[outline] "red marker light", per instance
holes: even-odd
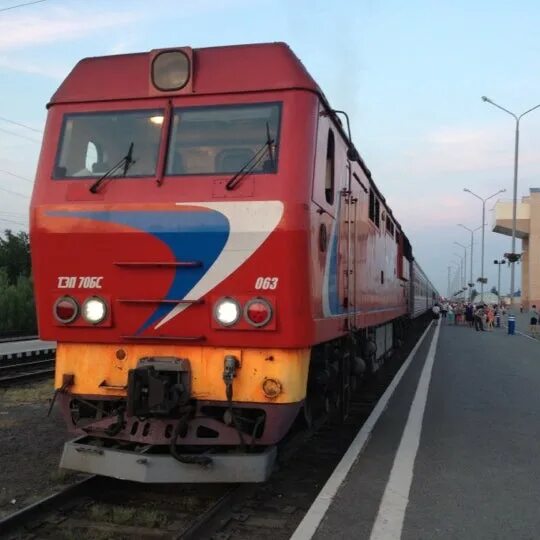
[[[77,303],[73,298],[68,296],[64,296],[57,299],[54,305],[53,312],[56,319],[63,324],[67,324],[73,322],[77,317],[79,313],[79,307]]]
[[[254,298],[247,303],[244,310],[244,316],[249,323],[256,327],[261,327],[267,324],[272,319],[272,309],[270,304],[265,300],[258,298]]]

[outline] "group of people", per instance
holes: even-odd
[[[436,304],[433,308],[434,317],[438,319],[440,317],[447,320],[448,324],[463,325],[468,324],[469,328],[473,328],[477,331],[491,331],[495,325],[496,318],[506,314],[506,308],[497,304],[489,305],[481,303],[477,304],[458,302],[450,303],[446,301],[441,304]]]

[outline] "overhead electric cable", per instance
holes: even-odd
[[[13,177],[23,180],[32,184],[34,184],[34,182],[32,179],[16,174],[6,170],[0,169],[0,174],[6,174]]]
[[[19,218],[25,218],[29,215],[18,212],[20,213],[14,212],[10,212],[2,210],[0,210],[0,215],[5,216]]]
[[[37,140],[15,132],[1,128],[0,127],[0,132],[2,132],[6,133],[10,135],[16,136],[29,141],[33,142],[37,144],[41,144],[41,142]]]
[[[30,197],[29,195],[25,195],[14,191],[9,190],[5,188],[0,187],[0,191],[3,191],[10,194],[18,196],[22,198],[29,199]]]
[[[40,130],[27,125],[26,124],[11,120],[7,118],[0,116],[0,121],[1,121],[12,124],[17,126],[22,127],[37,133],[41,134],[44,133]]]
[[[0,218],[0,222],[4,222],[11,223],[22,226],[26,226],[28,224],[20,222],[13,220],[2,218]]]
[[[22,3],[11,6],[4,8],[0,8],[0,12],[11,10],[22,7],[31,5],[45,2],[46,0],[34,0],[34,1]]]

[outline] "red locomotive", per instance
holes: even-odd
[[[340,119],[302,64],[285,44],[277,43],[196,49],[180,48],[81,60],[51,99],[31,207],[31,238],[40,338],[58,341],[55,386],[64,416],[80,437],[64,447],[63,467],[147,482],[262,481],[268,476],[275,456],[275,447],[301,413],[307,422],[321,409],[344,417],[356,378],[376,369],[403,332],[404,321],[430,308],[437,292],[414,262],[411,245],[372,179]]]

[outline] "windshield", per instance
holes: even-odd
[[[271,138],[277,150],[281,107],[279,103],[266,103],[268,104],[218,106],[175,109],[173,119],[166,173],[167,175],[222,174],[230,174],[235,173],[254,157],[258,150]],[[266,160],[261,160],[251,172],[273,173],[277,171],[277,151],[273,162],[270,155]]]
[[[164,114],[162,109],[149,110],[71,114],[65,115],[58,155],[54,173],[54,178],[77,178],[100,177],[126,155],[126,150],[133,143],[133,162],[129,168],[129,176],[155,176]]]

